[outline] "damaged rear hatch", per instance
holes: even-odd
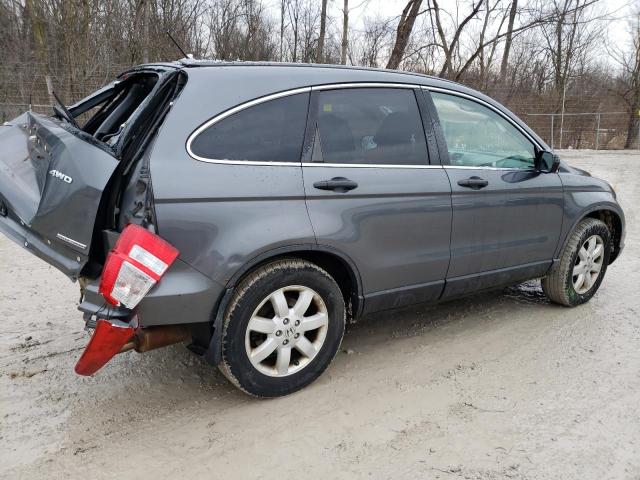
[[[92,257],[92,246],[99,242],[96,232],[117,226],[118,188],[122,188],[122,180],[141,156],[153,133],[159,125],[157,115],[167,108],[176,91],[177,69],[168,67],[148,67],[123,74],[117,80],[67,109],[56,108],[57,118],[28,112],[0,126],[0,231],[71,278],[76,280]],[[78,127],[73,118],[79,118],[83,113],[90,118],[82,127]]]

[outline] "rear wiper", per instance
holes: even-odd
[[[48,90],[51,95],[57,103],[57,105],[52,105],[53,110],[56,117],[63,119],[67,121],[76,128],[81,129],[77,123],[74,118],[57,95],[53,88],[53,84],[49,75],[46,75],[45,78]]]
[[[73,127],[80,129],[79,125],[77,123],[74,118],[68,110],[61,101],[55,92],[56,91],[52,91],[52,95],[55,99],[58,105],[53,105],[53,109],[57,117],[68,121]]]

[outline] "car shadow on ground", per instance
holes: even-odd
[[[472,328],[481,318],[499,322],[509,321],[512,315],[504,315],[500,312],[514,312],[523,308],[561,308],[551,305],[544,295],[538,281],[530,281],[519,285],[487,292],[435,305],[422,305],[390,310],[369,315],[347,325],[344,342],[338,355],[351,353],[362,344],[369,345],[368,350],[375,349],[377,344],[396,340],[401,338],[432,335],[435,342],[439,341],[438,330],[465,321],[459,328]],[[136,366],[127,373],[121,367],[111,374],[130,376],[131,383],[147,391],[170,384],[184,392],[190,392],[202,399],[211,398],[215,399],[228,398],[233,401],[249,398],[230,384],[219,371],[181,345],[176,345],[141,355],[134,352],[125,354]],[[384,361],[384,348],[378,352],[380,362]],[[348,368],[357,368],[357,360]],[[114,366],[107,366],[105,370],[112,370]],[[344,368],[334,364],[333,369]],[[140,371],[144,374],[140,383]],[[110,381],[105,377],[104,382]]]
[[[473,329],[498,330],[528,310],[519,321],[528,322],[540,309],[559,308],[550,304],[543,295],[538,282],[529,282],[514,287],[485,293],[437,305],[410,307],[370,315],[348,326],[343,344],[332,366],[313,384],[297,393],[285,398],[265,402],[258,401],[235,388],[219,371],[180,344],[142,354],[131,352],[118,356],[94,377],[77,377],[71,372],[62,373],[60,381],[50,385],[48,395],[63,398],[70,414],[67,420],[59,420],[65,424],[67,449],[85,448],[87,444],[99,443],[137,429],[154,428],[158,421],[166,423],[165,428],[169,428],[174,418],[193,418],[198,428],[237,416],[249,419],[257,416],[274,401],[284,408],[317,403],[317,399],[331,394],[336,402],[340,398],[351,398],[350,382],[358,379],[360,392],[378,388],[374,385],[368,386],[362,382],[379,382],[382,378],[377,372],[368,377],[366,373],[377,370],[376,365],[398,362],[398,349],[407,351],[406,342],[434,347],[434,352],[451,348],[446,342],[459,341],[450,334],[473,335]],[[449,369],[451,358],[423,359],[423,363]],[[87,436],[86,432],[105,431],[103,440]],[[76,360],[69,358],[69,364]]]

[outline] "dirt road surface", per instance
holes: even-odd
[[[72,369],[88,338],[76,307],[79,290],[61,274],[2,237],[0,251],[0,478],[156,478],[297,478],[391,478],[640,479],[640,226],[637,206],[640,202],[640,151],[619,153],[563,152],[568,161],[612,182],[628,217],[627,247],[620,259],[611,267],[599,292],[589,304],[571,310],[547,303],[537,282],[432,307],[415,308],[368,317],[350,328],[335,362],[315,384],[287,398],[263,401],[250,398],[231,387],[219,373],[180,345],[140,355],[132,352],[119,356],[93,378],[76,377]]]

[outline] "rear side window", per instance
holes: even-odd
[[[325,163],[358,164],[421,165],[429,163],[425,137],[420,114],[413,90],[397,88],[350,88],[317,92],[316,101],[317,116],[316,123],[321,143],[322,158]]]
[[[242,110],[208,127],[194,138],[191,144],[191,153],[205,159],[220,160],[272,162],[299,162],[301,153],[307,114],[309,93],[301,93],[264,102]]]

